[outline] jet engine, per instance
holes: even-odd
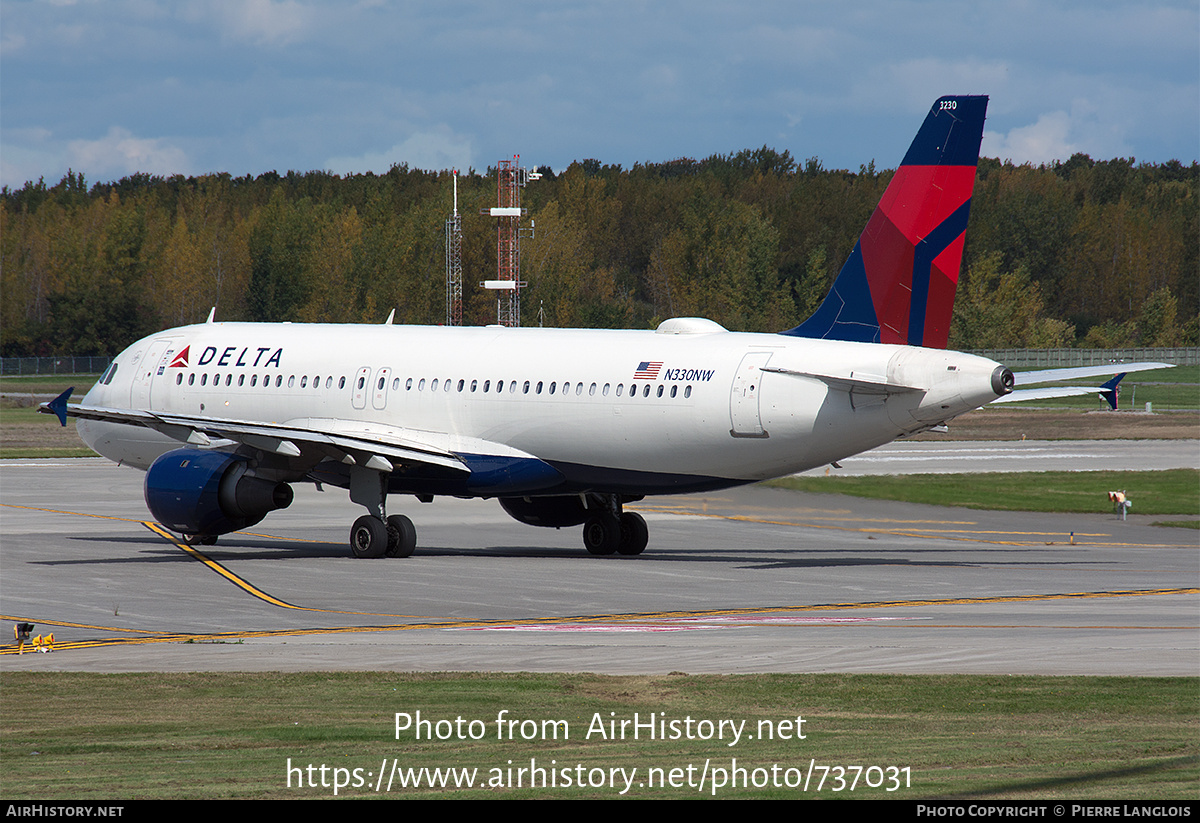
[[[563,496],[559,497],[518,497],[498,498],[505,512],[518,521],[528,525],[555,528],[579,525],[586,521],[591,514],[579,496]]]
[[[162,455],[152,464],[145,477],[144,492],[146,503],[156,519],[168,528],[189,535],[219,535],[249,527],[259,522],[271,511],[288,507],[293,499],[293,492],[288,484],[253,476],[246,458],[222,452],[180,449]]]

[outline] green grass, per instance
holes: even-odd
[[[1131,514],[1200,514],[1200,469],[1137,472],[1055,472],[905,475],[848,477],[793,477],[770,481],[768,485],[805,492],[832,493],[926,504],[992,510],[1086,513],[1112,511],[1107,495],[1109,490],[1124,490],[1133,504]]]
[[[57,394],[69,387],[75,387],[74,397],[86,393],[99,378],[99,374],[75,374],[71,375],[37,375],[0,377],[0,393],[16,393]]]
[[[1196,678],[824,675],[666,676],[614,677],[584,674],[218,673],[119,675],[9,672],[0,674],[5,709],[0,723],[1,789],[9,799],[272,798],[332,797],[333,787],[287,787],[287,764],[304,769],[310,764],[374,773],[394,757],[402,767],[478,768],[480,781],[531,764],[550,769],[637,769],[631,795],[638,798],[712,797],[711,781],[702,792],[694,786],[707,759],[712,767],[756,769],[808,769],[811,760],[819,766],[908,767],[912,786],[891,792],[859,785],[852,791],[832,792],[832,777],[816,792],[817,773],[808,789],[719,787],[716,797],[1104,799],[1194,799],[1200,784],[1200,692]],[[594,720],[632,720],[636,711],[644,723],[651,712],[671,720],[745,721],[744,738],[733,747],[725,740],[606,740],[586,733]],[[511,788],[507,786],[436,791],[393,788],[391,796],[477,798],[614,798],[613,788]],[[396,712],[434,721],[483,721],[483,739],[417,739],[412,731],[395,732]],[[495,719],[502,709],[514,720],[566,720],[570,739],[497,740]],[[684,781],[693,767],[693,787],[642,786],[649,768],[679,769]],[[758,731],[799,716],[804,739],[765,739]],[[373,785],[342,789],[341,796],[374,796]]]

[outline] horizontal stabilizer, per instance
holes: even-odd
[[[921,388],[886,382],[883,378],[846,376],[837,376],[806,372],[778,367],[764,366],[760,371],[771,372],[813,379],[820,381],[832,388],[847,392],[854,391],[864,393],[889,395],[903,393],[925,391]]]

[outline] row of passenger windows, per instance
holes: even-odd
[[[624,383],[617,383],[614,390],[611,383],[600,384],[566,381],[562,383],[526,380],[521,383],[514,380],[508,383],[507,390],[508,394],[571,395],[582,396],[586,390],[589,396],[599,395],[606,397],[612,392],[618,397],[636,397],[640,391],[642,397],[650,397],[652,392],[658,397],[668,396],[674,398],[679,393],[680,385],[629,384],[627,396]],[[404,386],[406,391],[431,392],[463,392],[468,389],[466,379],[432,379],[408,377]],[[211,375],[190,373],[187,377],[187,386],[233,386],[235,374],[215,373]],[[500,394],[506,391],[505,380],[473,380],[469,382],[469,391]],[[285,379],[283,375],[263,374],[260,386],[281,388]],[[236,374],[236,385],[255,387],[260,385],[259,375]],[[310,377],[302,374],[298,379],[301,390],[310,387]],[[385,390],[387,377],[379,377],[374,390],[379,391]],[[312,389],[320,389],[322,377],[318,375],[311,378]],[[288,388],[296,388],[297,376],[290,375],[286,378]],[[334,380],[333,376],[325,376],[324,389],[332,389]],[[683,386],[682,397],[691,398],[692,385]],[[365,389],[366,376],[359,376],[356,387],[360,390]],[[344,389],[347,379],[343,376],[337,379],[337,389]],[[392,391],[399,391],[400,377],[392,379]],[[179,372],[175,384],[183,385],[184,374]]]
[[[209,375],[205,373],[199,376],[198,385],[203,386],[210,386]],[[253,387],[259,386],[259,378],[257,374],[249,375],[248,386]],[[214,373],[211,380],[211,386],[221,386],[222,374]],[[238,374],[236,383],[238,387],[247,385],[247,374]],[[264,373],[261,385],[269,388],[272,384],[272,376]],[[283,386],[284,376],[280,374],[274,376],[274,386],[278,388]],[[309,378],[306,374],[299,377],[300,388],[307,388],[309,384]],[[224,386],[232,386],[234,376],[231,372],[224,375]],[[187,385],[192,386],[197,384],[197,375],[193,373],[187,376]],[[295,388],[297,378],[294,374],[287,377],[287,384],[289,388]],[[315,389],[320,388],[321,376],[313,376],[311,385]],[[325,379],[325,389],[331,389],[333,384],[333,377],[328,375]],[[345,376],[338,378],[338,389],[344,388],[346,383]],[[182,372],[177,375],[176,384],[182,385],[184,376]]]
[[[588,396],[595,396],[597,392],[606,397],[614,390],[611,383],[600,384],[565,381],[560,385],[555,381],[524,381],[520,384],[515,380],[508,383],[507,392],[511,394],[522,393],[571,395],[582,396],[586,390]],[[439,379],[435,378],[427,382],[426,378],[421,378],[414,383],[414,378],[409,377],[405,383],[405,390],[429,391],[462,392],[468,388],[467,380],[446,379],[439,384]],[[474,379],[469,382],[469,392],[502,393],[506,392],[505,381],[478,380]],[[662,384],[653,387],[648,383],[640,386],[642,397],[649,397],[653,389],[657,397],[662,397],[666,392],[671,397],[676,397],[680,387],[674,384],[668,388]],[[628,388],[628,397],[637,396],[640,387],[632,383]],[[625,385],[619,382],[615,388],[615,396],[620,397],[625,393]],[[683,397],[690,398],[692,388],[689,384],[683,388]],[[392,390],[399,390],[400,378],[393,378]],[[377,384],[377,390],[383,390],[386,378],[380,378]]]

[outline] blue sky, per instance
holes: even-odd
[[[483,168],[519,153],[522,165],[562,168],[586,157],[625,166],[769,146],[802,160],[816,155],[826,168],[895,167],[933,99],[944,93],[991,95],[983,154],[1039,164],[1083,151],[1097,159],[1132,156],[1141,161],[1196,160],[1200,154],[1200,6],[1193,0],[1056,2],[929,0],[681,2],[543,2],[230,0],[0,0],[0,183],[14,188],[40,177],[53,184],[71,167],[95,183],[140,171],[163,175],[328,169],[337,172],[385,171],[395,162],[421,168]]]

